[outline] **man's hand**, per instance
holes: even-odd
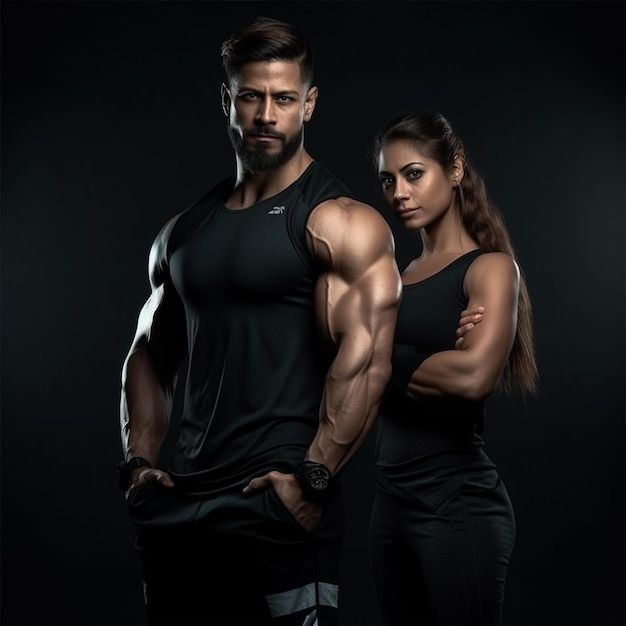
[[[243,490],[244,494],[249,494],[270,488],[274,490],[278,497],[290,513],[303,528],[310,532],[314,531],[320,521],[322,510],[320,505],[306,498],[295,475],[282,473],[277,471],[271,471],[265,475],[251,480],[249,484]]]
[[[151,484],[166,488],[173,488],[175,485],[169,474],[159,469],[146,467],[141,467],[132,471],[130,484],[128,489],[125,494],[127,499],[132,490],[143,485]]]
[[[483,318],[484,308],[482,305],[474,308],[462,311],[460,320],[459,321],[459,326],[456,331],[457,339],[455,343],[455,349],[462,349],[462,345],[466,334],[476,325],[481,322]]]

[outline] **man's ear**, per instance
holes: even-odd
[[[310,121],[314,111],[317,99],[318,93],[318,86],[312,86],[308,90],[304,105],[304,121],[306,122]]]
[[[230,113],[230,107],[232,100],[230,92],[228,88],[225,83],[221,83],[221,101],[222,109],[226,117],[229,117]]]

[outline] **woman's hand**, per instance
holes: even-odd
[[[484,306],[476,306],[462,311],[459,322],[459,326],[456,331],[457,339],[455,343],[455,349],[462,349],[462,347],[465,335],[478,324],[483,320]]]

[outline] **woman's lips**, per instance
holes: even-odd
[[[397,212],[398,212],[399,216],[404,219],[407,219],[411,217],[417,213],[420,209],[420,207],[413,208],[411,207],[407,207],[405,208],[398,208]]]

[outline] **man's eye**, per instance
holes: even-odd
[[[288,96],[280,96],[276,99],[281,103],[287,103],[292,101],[293,99],[292,97]]]
[[[240,97],[246,100],[251,101],[256,99],[257,98],[257,94],[250,92],[245,92],[247,93],[240,94]]]

